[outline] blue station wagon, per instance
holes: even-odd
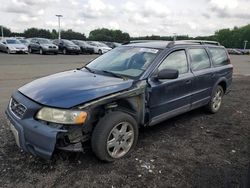
[[[209,41],[159,41],[155,42],[144,42],[130,43],[116,48],[90,62],[84,67],[69,71],[59,73],[35,80],[18,89],[12,96],[6,111],[8,123],[14,135],[17,145],[25,151],[45,159],[50,159],[57,150],[80,152],[84,150],[84,144],[89,141],[93,151],[100,160],[111,162],[128,155],[135,146],[137,142],[140,127],[147,126],[152,126],[172,117],[203,106],[211,113],[217,113],[221,106],[223,95],[229,92],[232,81],[233,67],[225,48],[218,43]]]

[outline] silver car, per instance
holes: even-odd
[[[0,51],[7,52],[8,54],[15,53],[25,53],[27,54],[28,52],[28,48],[18,40],[14,38],[5,38],[0,40]]]

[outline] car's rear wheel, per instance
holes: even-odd
[[[109,113],[100,120],[94,129],[91,139],[92,150],[100,160],[111,162],[115,160],[119,159],[128,155],[135,145],[136,145],[138,137],[138,127],[136,122],[134,118],[128,114],[119,111]]]
[[[224,95],[224,91],[222,87],[219,85],[217,85],[213,92],[211,99],[208,105],[207,104],[207,108],[210,113],[214,113],[218,112],[220,108],[222,103],[222,99]]]

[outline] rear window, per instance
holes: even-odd
[[[229,59],[225,50],[226,49],[220,48],[209,48],[209,51],[211,55],[214,66],[221,66],[229,64]]]

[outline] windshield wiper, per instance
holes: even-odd
[[[88,70],[89,72],[94,73],[96,72],[90,68],[86,66],[84,68]]]
[[[111,75],[115,77],[120,78],[124,80],[126,80],[126,78],[125,77],[120,75],[113,72],[108,71],[104,70],[100,71]]]

